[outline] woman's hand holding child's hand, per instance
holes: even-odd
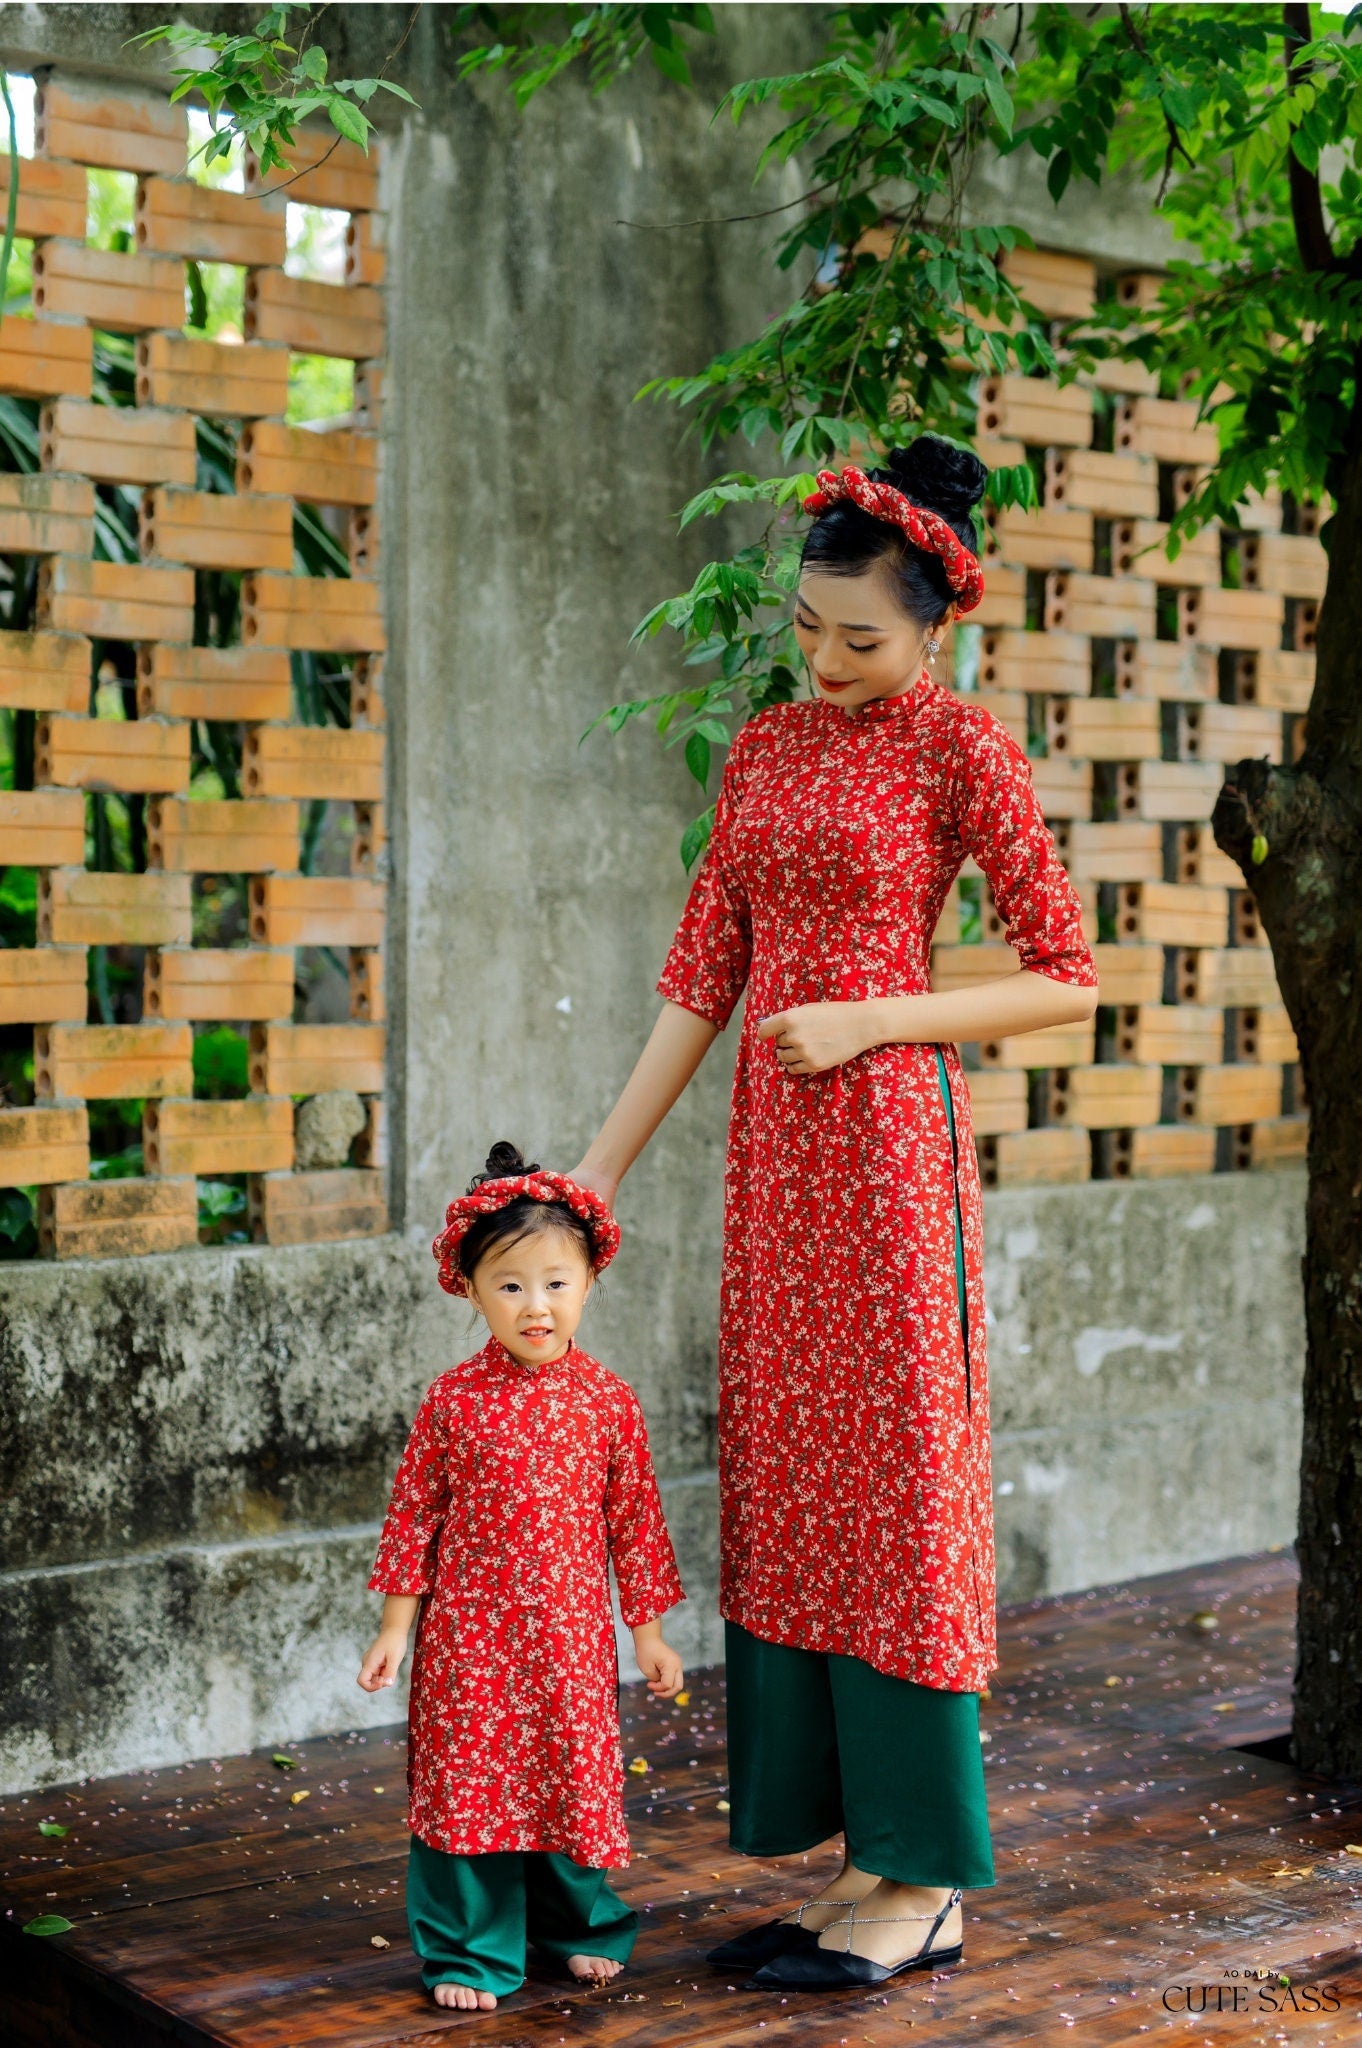
[[[663,1639],[659,1622],[652,1622],[632,1630],[636,1659],[651,1694],[658,1699],[672,1699],[681,1689],[685,1677],[680,1657]]]

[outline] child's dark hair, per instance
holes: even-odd
[[[471,1281],[479,1264],[493,1251],[552,1229],[570,1237],[578,1246],[589,1269],[594,1270],[596,1243],[590,1224],[561,1202],[544,1202],[523,1194],[499,1209],[475,1219],[458,1245],[458,1264],[465,1281]],[[471,1193],[486,1181],[518,1177],[541,1171],[537,1163],[526,1162],[518,1148],[508,1141],[499,1141],[491,1147],[483,1171],[472,1178],[467,1192]]]
[[[858,575],[882,558],[887,563],[898,600],[904,612],[921,627],[937,625],[954,599],[941,558],[914,545],[901,530],[873,516],[852,502],[841,499],[815,520],[805,539],[800,564],[831,575]],[[907,447],[889,450],[886,467],[868,470],[871,480],[892,485],[917,506],[938,513],[971,553],[978,554],[978,538],[971,512],[987,490],[988,470],[976,455],[929,434],[922,434]]]

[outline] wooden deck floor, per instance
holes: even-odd
[[[1290,1559],[1273,1554],[1014,1609],[1003,1616],[1003,1666],[984,1714],[999,1886],[967,1898],[965,1965],[876,1993],[786,2002],[705,1970],[697,1952],[805,1890],[834,1859],[825,1852],[786,1866],[736,1858],[725,1845],[722,1673],[696,1673],[687,1708],[645,1709],[626,1726],[626,1749],[651,1767],[629,1781],[636,1860],[620,1886],[644,1916],[635,1962],[613,1988],[589,1993],[539,1977],[493,2016],[438,2014],[422,1993],[404,1936],[403,1730],[399,1728],[291,1745],[296,1771],[274,1768],[269,1752],[125,1776],[0,1804],[2,2038],[17,2048],[157,2048],[168,2042],[254,2048],[410,2048],[460,2034],[471,2048],[559,2048],[559,2044],[796,2044],[796,2048],[896,2048],[917,2028],[941,2042],[1087,2041],[1134,2044],[1156,2034],[1248,2044],[1362,2042],[1362,1853],[1362,1789],[1329,1786],[1242,1747],[1278,1735],[1287,1723],[1294,1582]],[[45,1941],[17,1931],[44,1910],[73,1920],[72,1932]],[[64,1839],[43,1838],[41,1820],[65,1824]]]

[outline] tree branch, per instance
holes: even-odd
[[[1325,216],[1318,176],[1299,161],[1288,142],[1287,163],[1292,220],[1299,253],[1304,266],[1311,270],[1329,270],[1336,266],[1336,257]],[[1308,5],[1298,0],[1289,0],[1282,9],[1285,34],[1284,55],[1291,89],[1302,81],[1306,71],[1296,63],[1296,52],[1312,39]]]

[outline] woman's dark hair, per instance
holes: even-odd
[[[935,625],[954,599],[941,558],[917,547],[899,529],[869,514],[853,503],[842,499],[817,518],[806,537],[800,564],[833,575],[857,575],[882,558],[887,562],[901,609],[920,626]],[[889,450],[886,467],[867,471],[872,480],[892,485],[917,506],[938,513],[973,554],[978,552],[978,538],[971,512],[987,490],[988,470],[977,456],[930,434],[923,434],[906,447]]]
[[[551,1229],[574,1239],[589,1268],[593,1268],[596,1248],[591,1226],[563,1203],[540,1201],[522,1194],[498,1210],[476,1217],[458,1246],[458,1264],[465,1281],[472,1279],[479,1264],[490,1252]],[[483,1171],[472,1178],[467,1192],[472,1193],[486,1181],[517,1177],[540,1171],[538,1164],[526,1162],[517,1146],[501,1140],[491,1147]]]

